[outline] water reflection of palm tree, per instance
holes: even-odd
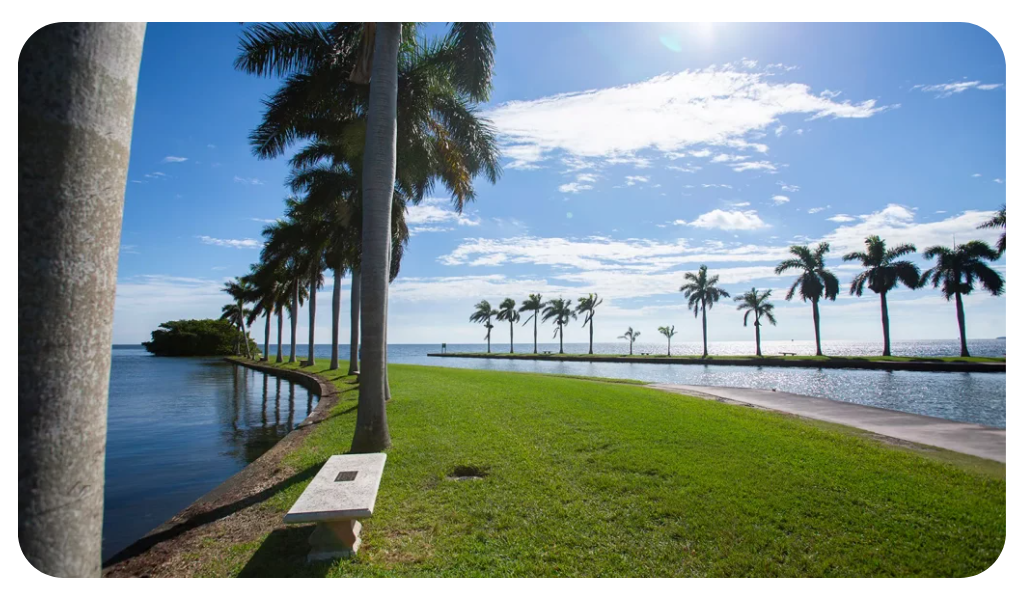
[[[264,374],[263,387],[261,403],[261,425],[265,428],[267,424],[266,409],[269,396],[269,375]]]

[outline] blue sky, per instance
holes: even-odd
[[[844,284],[844,295],[821,309],[824,339],[874,341],[880,338],[877,297],[851,298],[845,291],[857,268],[840,258],[874,232],[894,243],[932,245],[979,239],[993,242],[999,233],[975,228],[1005,202],[1005,63],[998,42],[984,30],[968,24],[811,25],[803,24],[496,24],[496,78],[491,102],[480,108],[500,132],[505,173],[496,185],[478,182],[478,200],[457,216],[442,193],[411,209],[408,218],[414,234],[398,280],[393,284],[389,332],[392,343],[479,342],[484,331],[467,320],[477,300],[523,299],[530,293],[576,298],[592,291],[607,299],[598,311],[596,341],[614,341],[628,326],[654,334],[658,325],[676,325],[679,343],[698,341],[701,330],[677,290],[685,273],[704,262],[734,294],[753,287],[775,289],[779,326],[762,332],[765,340],[812,339],[811,306],[782,299],[791,279],[771,272],[790,244],[828,240],[834,247],[829,262]],[[262,226],[282,214],[286,161],[253,158],[246,136],[260,119],[261,101],[278,83],[234,71],[240,24],[150,24],[143,53],[126,198],[114,330],[115,343],[140,343],[161,321],[214,316],[228,299],[218,291],[225,278],[242,274],[258,259]],[[895,292],[890,298],[893,339],[956,338],[954,306],[932,289]],[[968,337],[1004,336],[1006,299],[977,294],[967,301]],[[708,315],[711,340],[748,340],[754,335],[728,301]],[[317,339],[329,341],[329,286],[321,292]],[[586,341],[584,329],[567,329],[566,341]],[[426,36],[444,31],[433,24],[423,29]],[[505,328],[497,328],[494,341],[506,340]]]

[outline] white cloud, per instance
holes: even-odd
[[[744,202],[746,201],[742,202],[733,202],[729,203],[729,206],[736,207],[746,207],[750,206],[750,202]]]
[[[775,130],[774,132],[776,136],[776,137],[780,137],[786,130],[787,126],[783,125],[779,125]]]
[[[167,176],[165,173],[157,171],[150,173],[144,175],[145,178],[156,179],[162,178],[166,178]]]
[[[981,174],[979,173],[974,173],[972,176],[973,178],[977,178],[981,177]]]
[[[786,196],[782,195],[774,195],[771,199],[777,205],[779,205],[790,202],[790,198]]]
[[[822,238],[831,243],[833,252],[838,254],[863,249],[864,239],[871,235],[878,235],[893,245],[900,243],[914,243],[920,252],[929,246],[937,245],[952,246],[954,239],[961,241],[978,240],[994,243],[1002,232],[994,229],[977,229],[979,225],[993,216],[994,212],[969,210],[943,220],[926,223],[915,222],[915,212],[911,209],[897,204],[890,204],[885,208],[876,212],[860,216],[861,221],[853,225],[842,226]]]
[[[276,223],[281,219],[274,219],[254,218],[250,218],[251,221],[271,224],[272,223]]]
[[[411,226],[410,231],[414,229],[418,232],[445,231],[437,226],[443,225],[476,226],[480,224],[480,219],[469,216],[465,213],[461,214],[445,205],[450,202],[444,198],[432,197],[424,200],[417,205],[409,205],[406,209],[406,223]]]
[[[851,222],[856,220],[856,218],[852,216],[844,214],[838,214],[833,216],[826,219],[826,220],[840,223],[847,222]]]
[[[579,193],[579,192],[593,189],[593,185],[583,184],[576,182],[571,182],[559,186],[558,190],[563,193]]]
[[[197,236],[204,244],[235,248],[254,249],[263,248],[263,242],[252,238],[236,239],[222,239],[203,235],[204,236]]]
[[[828,207],[816,207],[806,210],[810,214],[814,214],[822,211],[826,209]]]
[[[997,178],[993,180],[996,183],[1003,184],[1004,182],[1004,180]]]
[[[734,171],[739,172],[750,170],[765,170],[769,172],[774,172],[777,170],[777,166],[768,161],[758,161],[756,162],[743,162],[730,165]]]
[[[702,189],[703,188],[723,188],[732,189],[732,186],[728,184],[701,184]]]
[[[749,156],[739,155],[732,155],[725,153],[720,153],[712,158],[711,163],[732,162],[741,161],[745,159],[749,158]]]
[[[626,176],[626,186],[632,186],[638,183],[645,183],[649,181],[649,178],[646,176]]]
[[[785,192],[791,192],[795,193],[800,191],[800,186],[791,184],[787,184],[782,181],[777,181],[776,185],[780,186],[781,190]]]
[[[719,229],[728,231],[743,230],[754,230],[768,227],[757,214],[755,210],[744,211],[716,209],[701,215],[695,220],[688,222],[678,219],[674,224],[709,229]]]
[[[188,159],[184,157],[172,156],[166,156],[162,162],[167,163],[178,163],[187,161]]]
[[[234,176],[234,183],[240,183],[246,185],[264,185],[264,182],[256,178],[245,178],[237,176]]]
[[[635,84],[557,95],[534,100],[505,103],[487,112],[503,139],[505,152],[519,162],[517,168],[543,161],[557,151],[579,157],[638,163],[649,159],[635,157],[636,152],[653,149],[661,153],[678,152],[695,145],[751,148],[764,153],[768,146],[750,141],[777,124],[777,119],[786,114],[802,114],[812,118],[868,118],[888,108],[871,100],[855,103],[814,95],[807,84],[781,82],[771,79],[768,72],[750,72],[711,67],[706,69],[661,75]]]
[[[1000,88],[1004,84],[983,84],[979,81],[963,81],[940,84],[928,85],[920,84],[913,87],[912,89],[919,89],[924,92],[931,93],[936,93],[936,98],[944,98],[964,92],[970,89],[975,89],[989,91]]]
[[[672,170],[689,173],[693,173],[699,171],[703,167],[695,165],[688,163],[684,166],[670,165],[665,168]]]

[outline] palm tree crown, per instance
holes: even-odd
[[[1006,226],[1006,205],[1004,204],[1002,208],[994,214],[992,218],[978,227],[980,228],[1001,228],[1005,230]],[[1004,231],[997,242],[996,249],[1001,256],[1006,251],[1006,233]]]
[[[912,244],[903,244],[887,249],[886,242],[876,235],[865,238],[866,252],[850,252],[843,256],[844,261],[860,261],[866,270],[857,275],[851,282],[850,293],[861,297],[865,285],[872,291],[879,294],[889,292],[901,283],[912,289],[917,288],[920,278],[920,269],[913,263],[899,258],[916,252],[916,247]]]
[[[668,342],[668,356],[671,356],[671,341],[672,337],[676,334],[675,326],[659,326],[658,329],[659,333],[666,337]]]
[[[640,331],[634,331],[632,327],[629,327],[627,331],[621,336],[617,339],[626,339],[629,343],[629,354],[632,355],[633,353],[632,348],[635,341],[640,335]]]
[[[483,323],[487,331],[486,337],[488,348],[488,354],[490,351],[490,346],[491,330],[494,326],[491,322],[491,318],[496,316],[499,312],[492,308],[487,300],[482,300],[474,306],[475,310],[470,317],[470,321],[476,323]]]

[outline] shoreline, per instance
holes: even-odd
[[[864,358],[825,357],[821,359],[756,357],[731,357],[719,356],[706,358],[641,356],[554,354],[499,354],[477,353],[428,353],[427,357],[450,358],[497,359],[581,362],[698,365],[709,366],[713,365],[734,366],[880,370],[891,371],[918,371],[984,373],[1006,373],[1006,362],[975,362],[932,359],[904,360],[887,360]]]
[[[310,373],[231,357],[219,357],[227,362],[297,383],[319,395],[320,399],[312,412],[290,432],[259,457],[200,497],[172,517],[105,561],[102,566],[102,577],[132,577],[149,576],[154,566],[165,563],[184,534],[258,503],[284,483],[299,474],[289,472],[281,463],[281,459],[290,451],[299,445],[320,422],[326,419],[340,397],[340,391],[330,382]]]

